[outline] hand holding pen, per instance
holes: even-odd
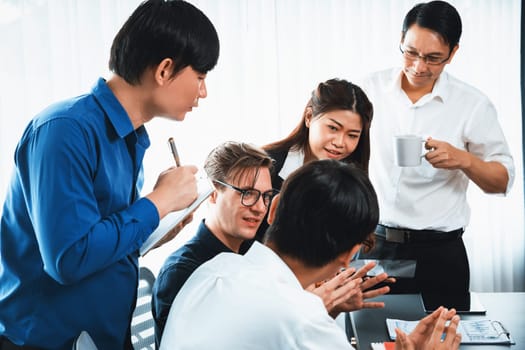
[[[175,211],[183,209],[187,207],[196,199],[198,194],[197,189],[197,182],[196,178],[197,168],[191,165],[181,166],[174,140],[171,137],[168,141],[171,152],[175,160],[176,166],[168,169],[160,174],[152,192],[146,196],[149,199],[155,204],[159,213],[161,219],[169,213]]]
[[[172,167],[161,173],[154,188],[153,192],[146,196],[156,207],[161,220],[169,213],[183,209],[190,205],[197,198],[197,186],[195,174],[197,172],[197,168],[193,166],[181,166],[179,157],[175,143],[173,138],[169,138],[168,143],[177,167]],[[171,241],[187,224],[193,220],[193,213],[190,213],[179,223],[163,235],[161,239],[156,242],[154,246],[148,249],[148,251],[161,246],[167,242]]]

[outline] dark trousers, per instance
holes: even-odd
[[[470,276],[468,259],[462,238],[426,242],[408,243],[398,243],[386,241],[383,237],[376,235],[375,246],[367,255],[361,251],[358,255],[358,259],[391,259],[396,260],[401,259],[416,260],[415,278],[396,278],[396,283],[390,284],[391,294],[423,293],[466,294],[469,290]]]
[[[44,350],[41,348],[32,346],[22,345],[17,345],[13,343],[6,338],[0,335],[0,350]],[[131,335],[130,330],[128,327],[128,332],[124,346],[123,350],[134,350],[133,346],[131,342]]]

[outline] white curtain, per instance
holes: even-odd
[[[152,146],[145,160],[146,180],[144,192],[150,191],[159,172],[170,166],[172,161],[165,141],[171,136],[176,137],[182,162],[200,166],[210,150],[223,140],[246,141],[261,145],[285,136],[297,123],[311,91],[319,82],[334,77],[357,81],[366,73],[401,63],[398,47],[402,18],[417,0],[192,0],[194,4],[205,12],[217,27],[221,43],[220,63],[208,76],[208,98],[180,124],[158,119],[148,124]],[[139,0],[0,0],[0,167],[0,194],[3,199],[13,164],[13,151],[23,129],[32,116],[51,102],[86,92],[99,76],[109,77],[107,66],[110,45],[116,32],[138,4]],[[495,104],[504,130],[514,156],[517,172],[513,189],[507,197],[482,194],[473,184],[470,188],[469,198],[472,209],[471,223],[465,235],[472,273],[471,289],[475,291],[525,291],[525,247],[523,215],[522,148],[519,69],[520,49],[520,0],[451,0],[462,16],[464,28],[459,51],[446,70],[485,92]],[[157,272],[167,255],[192,236],[199,221],[207,211],[203,205],[195,215],[194,221],[173,241],[147,255],[141,262]]]

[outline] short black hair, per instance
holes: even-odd
[[[450,52],[459,42],[462,31],[462,22],[459,14],[455,7],[444,1],[432,1],[427,3],[421,3],[414,6],[407,14],[404,19],[402,27],[402,40],[404,40],[405,34],[413,24],[416,24],[423,28],[429,29],[439,34],[443,39],[445,43],[449,45]]]
[[[214,68],[218,60],[219,54],[219,41],[217,33],[213,25],[204,13],[191,4],[181,0],[149,0],[141,3],[124,24],[114,39],[112,44],[109,65],[109,69],[133,85],[140,83],[141,76],[147,68],[157,66],[164,58],[171,58],[175,64],[172,77],[189,65],[196,71],[203,74]]]
[[[379,219],[379,210],[377,197],[374,189],[365,172],[353,165],[334,160],[321,160],[307,163],[290,175],[284,183],[276,210],[275,217],[266,234],[266,241],[275,245],[277,251],[285,255],[298,259],[308,267],[321,267],[334,260],[339,255],[366,241],[370,234],[374,231]]]

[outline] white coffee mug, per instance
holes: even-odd
[[[424,148],[423,146],[425,142],[423,138],[416,135],[395,135],[394,138],[394,150],[395,162],[398,166],[403,167],[419,166],[424,155]]]

